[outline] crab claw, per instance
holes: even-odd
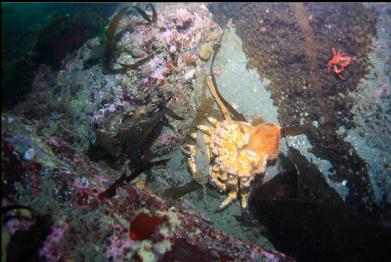
[[[218,208],[217,211],[222,211],[224,209],[235,200],[238,198],[238,195],[236,191],[231,191],[228,195],[228,196],[221,204]]]
[[[343,71],[343,67],[339,67],[338,65],[334,65],[334,68],[333,66],[335,73],[339,74]]]
[[[332,67],[331,63],[328,63],[327,66],[326,66],[328,71],[326,72],[329,73]]]

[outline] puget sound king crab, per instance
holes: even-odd
[[[203,140],[206,146],[206,152],[209,162],[209,174],[206,174],[210,184],[219,190],[228,192],[228,197],[219,205],[219,210],[222,210],[239,197],[242,209],[247,207],[250,185],[257,174],[265,173],[268,161],[276,159],[279,153],[280,147],[280,126],[272,123],[264,122],[256,126],[253,126],[247,122],[232,120],[227,109],[221,101],[218,96],[212,81],[208,79],[207,84],[212,94],[224,115],[225,120],[220,122],[216,119],[211,117],[207,118],[211,126],[199,125],[197,128],[203,132],[193,133],[192,137],[198,141],[197,135],[203,135]],[[183,152],[189,156],[188,163],[194,177],[199,170],[196,156],[199,149],[196,145],[188,145],[183,146]]]
[[[332,48],[333,53],[333,57],[329,62],[326,67],[328,68],[328,74],[332,68],[334,71],[338,76],[341,80],[345,80],[345,79],[342,74],[342,71],[349,66],[352,60],[354,60],[354,57],[349,56],[348,54],[340,50],[339,49],[337,53],[335,49],[336,48]]]

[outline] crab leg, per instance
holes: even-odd
[[[235,200],[238,198],[237,192],[234,190],[229,193],[227,198],[222,202],[218,209],[218,210],[222,210],[223,209],[233,202]]]
[[[190,168],[191,172],[193,176],[193,178],[196,174],[196,164],[192,158],[189,158],[188,160],[188,164]]]
[[[211,184],[217,188],[222,191],[226,191],[227,189],[227,188],[226,184],[222,182],[218,179],[219,175],[219,173],[212,170],[211,183]]]
[[[212,117],[207,117],[207,120],[214,126],[215,126],[220,122],[218,120]]]
[[[241,206],[244,210],[245,209],[247,208],[248,200],[248,192],[246,191],[243,192],[242,190],[241,195]]]
[[[248,176],[241,177],[240,182],[240,183],[238,186],[240,190],[240,196],[241,206],[244,210],[245,209],[247,208],[249,192],[248,192],[250,185],[250,184],[253,179],[252,178]]]
[[[204,134],[204,140],[205,144],[209,144],[210,142],[210,137],[208,135]],[[191,133],[190,136],[192,139],[196,140],[197,138],[197,133],[193,132],[195,133]]]
[[[211,129],[213,128],[203,125],[198,125],[197,128],[202,131],[208,134],[211,134]]]
[[[183,146],[182,147],[182,152],[189,156],[194,156],[196,152],[195,147],[195,146],[187,144]]]

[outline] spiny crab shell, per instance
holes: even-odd
[[[257,174],[266,172],[267,161],[275,159],[279,153],[280,143],[280,126],[270,123],[263,123],[254,127],[246,122],[230,120],[225,120],[220,122],[213,118],[207,118],[212,125],[211,127],[202,125],[197,128],[204,132],[204,140],[207,147],[207,153],[210,161],[211,169],[208,175],[210,183],[219,190],[228,192],[228,197],[220,204],[219,210],[223,209],[236,199],[240,198],[242,209],[247,207],[248,196],[250,185]],[[196,158],[196,147],[192,145],[184,145],[183,152],[189,156],[188,162],[194,177],[197,173]],[[194,132],[191,137],[196,138],[196,134]]]

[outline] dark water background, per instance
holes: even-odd
[[[70,3],[35,3],[27,4],[19,3],[15,4],[2,2],[2,106],[11,107],[21,100],[30,89],[33,70],[41,63],[47,63],[58,69],[66,54],[78,49],[87,39],[100,34],[104,36],[108,17],[114,12],[118,4]]]

